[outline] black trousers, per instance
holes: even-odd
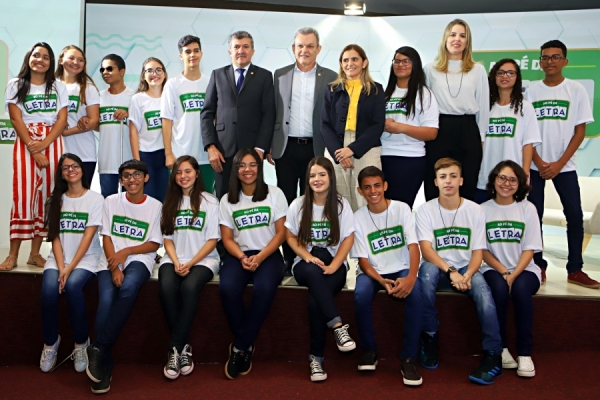
[[[434,182],[435,177],[434,166],[439,158],[450,157],[462,163],[462,170],[463,184],[460,190],[460,195],[465,198],[474,201],[477,187],[477,182],[483,154],[480,132],[474,115],[454,115],[440,114],[438,134],[435,140],[426,142],[426,154],[427,166],[424,183],[425,195],[427,201],[439,196],[439,191]]]
[[[215,172],[215,194],[218,199],[221,199],[228,191],[230,178],[233,167],[233,160],[234,156],[229,157],[225,157],[225,163],[222,163],[223,171],[220,173]]]

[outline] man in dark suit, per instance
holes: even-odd
[[[296,62],[275,71],[275,97],[276,115],[271,154],[267,155],[269,162],[275,165],[278,186],[283,190],[289,205],[297,196],[299,186],[301,195],[304,194],[307,165],[314,156],[323,156],[325,147],[320,131],[320,125],[323,94],[329,83],[336,79],[336,73],[317,64],[316,59],[321,49],[318,32],[314,28],[307,27],[297,30],[292,47]],[[290,267],[296,254],[284,243],[283,247],[286,264]]]
[[[204,107],[201,113],[201,124],[203,145],[208,154],[209,162],[216,173],[215,180],[215,190],[218,198],[222,197],[228,190],[233,158],[236,152],[243,147],[255,148],[261,157],[270,149],[275,115],[273,87],[273,78],[271,72],[250,63],[255,50],[253,39],[249,32],[239,31],[230,35],[228,42],[232,64],[213,71],[207,88]]]

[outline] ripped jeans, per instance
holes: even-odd
[[[439,322],[436,317],[438,311],[435,309],[436,291],[452,291],[456,293],[463,293],[470,297],[475,305],[477,314],[482,330],[482,347],[484,351],[492,351],[498,354],[502,354],[502,343],[500,335],[495,303],[488,285],[485,279],[481,273],[477,272],[472,276],[471,281],[472,288],[464,292],[460,292],[456,290],[451,286],[450,281],[446,274],[433,264],[425,261],[421,265],[419,271],[418,278],[420,282],[424,305],[421,330],[425,332],[437,332],[439,327]],[[467,271],[467,266],[458,269],[459,273],[463,274]]]

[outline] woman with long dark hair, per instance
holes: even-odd
[[[220,212],[219,216],[222,241],[227,253],[223,259],[221,267],[219,288],[224,312],[235,339],[229,348],[229,358],[225,366],[225,374],[230,379],[249,373],[251,369],[254,344],[262,324],[268,315],[285,267],[279,248],[285,239],[285,220],[288,207],[286,199],[281,189],[275,186],[267,185],[264,180],[262,160],[254,149],[242,148],[234,155],[228,193],[220,200]],[[252,298],[247,308],[243,301],[243,290],[251,281],[253,285]]]
[[[215,247],[220,236],[219,225],[219,201],[213,196],[206,192],[199,165],[195,158],[190,156],[183,156],[178,158],[174,164],[162,210],[161,221],[161,230],[164,236],[165,253],[159,268],[159,292],[162,306],[171,334],[168,346],[168,360],[163,372],[168,379],[176,379],[180,374],[188,375],[193,371],[192,348],[190,344],[189,335],[197,310],[200,291],[219,271],[219,257]]]
[[[425,142],[436,139],[438,128],[439,110],[435,97],[425,84],[425,76],[420,56],[414,48],[405,45],[396,50],[391,67],[387,86],[385,91],[386,107],[385,130],[381,137],[381,161],[385,179],[388,183],[387,198],[404,202],[412,208],[415,199],[424,180],[426,168]]]
[[[10,221],[10,248],[8,257],[0,265],[0,270],[10,270],[16,267],[20,245],[23,240],[32,240],[31,250],[27,264],[43,268],[46,260],[39,254],[42,241],[48,235],[44,225],[44,205],[54,186],[54,180],[57,162],[63,151],[62,133],[67,124],[68,95],[65,86],[55,79],[55,59],[53,51],[47,43],[40,42],[33,45],[25,55],[21,69],[17,77],[9,81],[6,90],[5,110],[9,113],[11,123],[17,133],[13,149],[13,176],[12,180],[13,194]]]
[[[309,356],[311,381],[321,381],[327,379],[327,375],[322,365],[324,358],[325,343],[327,328],[332,329],[338,349],[343,352],[354,350],[357,346],[348,333],[348,325],[343,324],[334,302],[334,297],[345,285],[348,266],[346,259],[354,242],[354,218],[348,201],[336,192],[336,179],[333,163],[325,157],[315,157],[308,164],[305,194],[295,199],[288,210],[285,226],[287,243],[297,255],[292,268],[293,274],[299,284],[308,288],[309,292],[308,308],[310,325],[310,351]]]
[[[44,267],[41,296],[42,333],[44,341],[44,346],[39,366],[43,372],[48,372],[54,367],[61,339],[58,333],[58,301],[60,293],[66,293],[70,323],[73,329],[73,336],[75,343],[73,358],[76,371],[83,372],[87,365],[85,350],[89,343],[89,332],[87,324],[85,298],[82,290],[95,276],[95,272],[103,256],[97,232],[98,228],[102,224],[103,198],[100,194],[91,191],[81,159],[77,155],[66,153],[60,157],[57,164],[54,189],[46,204],[45,226],[48,230],[47,240],[52,243],[52,250]]]

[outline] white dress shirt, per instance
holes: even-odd
[[[295,64],[293,74],[293,78],[290,107],[290,120],[289,137],[312,138],[313,136],[312,116],[314,107],[314,96],[316,77],[316,64],[309,72],[302,72]]]

